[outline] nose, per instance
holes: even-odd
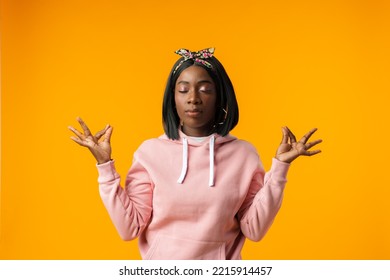
[[[201,100],[199,94],[196,90],[191,90],[188,95],[187,103],[190,104],[200,104],[201,102]]]

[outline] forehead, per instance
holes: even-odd
[[[212,79],[206,70],[200,66],[192,65],[181,72],[176,82],[176,84],[177,84],[181,82],[196,83],[202,81],[207,81],[213,83]]]

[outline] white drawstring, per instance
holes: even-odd
[[[180,184],[182,184],[186,175],[187,171],[188,161],[188,143],[186,138],[183,138],[183,154],[182,169],[181,174],[177,182]]]
[[[215,138],[213,134],[210,139],[209,152],[209,161],[210,165],[209,170],[209,186],[212,187],[214,186],[214,148]]]
[[[215,137],[213,134],[210,138],[209,147],[209,186],[212,187],[214,186],[214,151]],[[182,164],[182,168],[180,176],[177,182],[177,183],[182,184],[187,173],[188,165],[188,142],[187,138],[183,138],[183,151]]]

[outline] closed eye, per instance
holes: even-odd
[[[202,93],[208,94],[211,94],[215,92],[214,88],[202,88],[198,90]]]

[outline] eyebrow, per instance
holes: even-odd
[[[213,82],[209,80],[201,80],[197,82],[197,84],[204,83],[212,84]],[[187,81],[182,81],[184,80],[180,81],[176,84],[189,84],[189,82]]]

